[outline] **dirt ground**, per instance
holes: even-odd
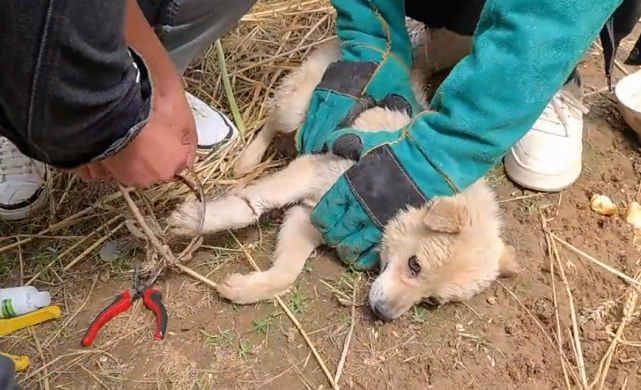
[[[505,214],[506,238],[516,246],[524,272],[515,279],[502,280],[465,304],[450,304],[437,309],[417,307],[400,319],[385,325],[372,318],[365,301],[372,275],[352,273],[325,252],[313,259],[292,291],[281,298],[308,338],[309,344],[279,305],[272,302],[240,307],[221,301],[210,287],[178,272],[171,271],[155,286],[162,291],[170,316],[167,338],[160,343],[153,340],[153,317],[140,304],[108,325],[92,347],[83,348],[78,343],[91,319],[121,291],[130,287],[132,258],[124,258],[105,264],[94,254],[72,267],[67,259],[82,255],[76,248],[37,279],[35,285],[53,292],[54,302],[63,308],[62,318],[0,339],[0,351],[31,356],[31,368],[19,377],[28,389],[198,390],[203,389],[331,389],[330,383],[311,349],[315,350],[332,378],[340,371],[339,386],[343,389],[548,389],[579,388],[584,376],[588,385],[598,376],[599,364],[610,345],[624,315],[629,318],[613,354],[603,389],[630,389],[641,388],[641,328],[635,303],[636,295],[623,280],[597,265],[599,261],[633,278],[641,271],[631,230],[621,217],[601,217],[589,209],[589,198],[596,193],[609,195],[621,208],[638,198],[641,173],[641,156],[636,138],[623,126],[611,101],[596,92],[586,100],[591,110],[585,122],[584,170],[577,184],[560,194],[544,195],[522,190],[509,183],[500,167],[491,174]],[[4,238],[19,233],[32,241],[10,250],[0,249],[0,278],[3,286],[23,283],[82,236],[108,225],[113,210],[106,206],[87,216],[84,233],[37,233],[33,226],[4,223],[2,230]],[[208,238],[198,254],[187,266],[216,282],[233,271],[251,271],[247,256],[230,233]],[[258,226],[238,231],[236,237],[261,268],[267,267],[279,216],[272,216]],[[588,93],[606,86],[601,59],[594,49],[580,67]],[[83,186],[87,199],[63,203],[58,215],[69,215],[113,189],[105,186]],[[624,59],[632,42],[627,42],[619,56]],[[96,234],[83,246],[94,243],[100,235]]]

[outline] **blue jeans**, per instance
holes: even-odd
[[[9,8],[0,12],[0,50],[2,57],[0,64],[0,135],[6,137],[26,156],[55,167],[69,169],[112,156],[117,153],[135,137],[149,117],[152,91],[144,61],[127,49],[123,37],[127,0],[32,0],[4,2]],[[252,6],[256,0],[136,0],[168,51],[177,68],[184,71],[192,61],[235,25]],[[139,66],[131,65],[132,58]],[[141,75],[136,68],[143,68]]]
[[[193,60],[202,54],[219,38],[228,32],[247,13],[257,0],[137,0],[145,16],[165,46],[177,68],[183,72]]]
[[[15,380],[15,366],[13,362],[9,357],[0,354],[0,389],[5,390],[23,390],[23,388],[18,385]]]

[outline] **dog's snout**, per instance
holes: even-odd
[[[369,297],[370,307],[374,314],[381,320],[388,322],[395,318],[391,315],[391,311],[386,302],[386,299],[384,299],[384,290],[379,276],[379,279],[375,280],[370,289]]]
[[[389,309],[381,304],[379,304],[375,303],[371,305],[371,308],[375,315],[381,320],[385,322],[389,322],[393,320],[393,317],[389,314]]]

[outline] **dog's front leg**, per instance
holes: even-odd
[[[318,168],[332,159],[337,158],[326,155],[306,155],[298,158],[290,163],[286,168],[269,176],[260,179],[244,188],[236,194],[229,195],[221,199],[207,202],[202,232],[198,231],[202,210],[201,206],[198,201],[186,202],[170,215],[168,223],[173,229],[173,234],[184,235],[193,235],[201,233],[210,233],[241,228],[256,223],[265,212],[299,202],[318,192],[318,184],[323,181],[319,177]]]
[[[239,273],[232,274],[224,281],[217,286],[218,292],[225,298],[237,304],[249,304],[264,300],[270,299],[288,290],[302,271],[306,261],[312,253],[322,242],[321,234],[310,223],[311,208],[298,205],[288,211],[278,236],[273,264],[269,270],[253,272],[244,275]]]

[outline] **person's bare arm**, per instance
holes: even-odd
[[[147,21],[136,0],[127,0],[127,11],[125,25],[125,38],[128,45],[142,56],[146,63],[152,76],[156,88],[155,93],[161,93],[168,88],[178,88],[182,89],[182,79],[176,68],[171,61],[169,55],[154,31]]]

